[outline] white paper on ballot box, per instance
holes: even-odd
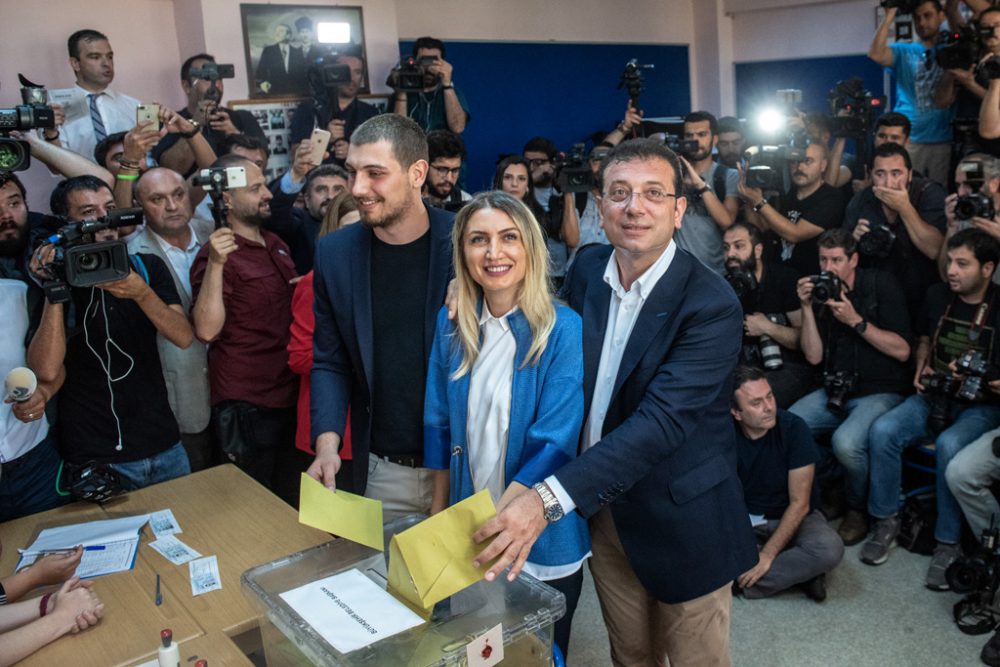
[[[288,604],[329,643],[340,652],[345,654],[364,647],[423,623],[421,618],[358,570],[354,569],[307,584],[281,594],[281,598]]]

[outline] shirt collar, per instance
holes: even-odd
[[[163,251],[166,252],[172,249],[177,250],[181,249],[170,243],[155,232],[150,228],[147,227],[150,233],[160,246]],[[190,233],[190,240],[188,246],[182,250],[185,252],[191,252],[200,248],[194,228],[189,220],[188,226]]]
[[[496,321],[505,332],[509,330],[510,326],[508,320],[509,316],[518,310],[518,306],[516,305],[508,312],[498,317],[494,317],[491,313],[484,300],[482,303],[482,307],[479,320],[480,327],[482,328],[487,325],[490,321]]]
[[[109,88],[104,89],[103,91],[97,92],[88,91],[75,83],[74,88],[76,91],[84,96],[94,95],[96,97],[105,96],[112,100],[116,99],[116,94]]]
[[[676,244],[671,240],[667,247],[657,260],[641,275],[633,282],[632,290],[638,290],[639,297],[643,300],[647,298],[659,280],[670,266],[676,253]],[[612,252],[605,270],[603,278],[619,298],[623,299],[631,290],[626,290],[620,281],[616,252]]]

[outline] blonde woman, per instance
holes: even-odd
[[[450,322],[445,308],[440,312],[428,372],[425,408],[425,465],[436,470],[432,512],[438,511],[486,488],[500,508],[513,496],[541,481],[576,456],[584,409],[582,387],[582,331],[580,318],[569,308],[553,302],[549,292],[547,245],[539,224],[522,201],[501,191],[480,193],[456,215],[453,233],[453,256],[457,285],[456,317]],[[530,552],[524,570],[566,594],[568,614],[555,625],[556,643],[565,655],[568,646],[571,621],[579,597],[583,561],[591,554],[587,525],[575,512],[548,526]]]

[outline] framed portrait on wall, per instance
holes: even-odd
[[[360,92],[369,93],[363,26],[362,7],[349,6],[294,5],[275,4],[240,4],[245,55],[248,75],[248,89],[252,98],[310,97],[310,68],[328,54],[346,54],[361,58],[365,67]]]
[[[267,139],[270,154],[264,174],[267,182],[281,176],[290,168],[291,125],[295,112],[301,101],[297,98],[285,98],[281,99],[266,99],[236,100],[229,102],[228,106],[233,109],[249,111],[254,117]]]

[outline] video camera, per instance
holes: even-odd
[[[564,193],[573,193],[588,192],[594,187],[594,176],[590,167],[584,143],[574,144],[569,154],[557,156],[555,163],[555,177],[558,190]]]
[[[401,92],[421,92],[426,88],[425,78],[428,68],[436,62],[437,58],[433,56],[424,56],[419,59],[413,56],[409,56],[400,60],[399,64],[391,70],[386,82],[387,86]]]
[[[804,129],[789,132],[785,129],[787,118],[796,113],[796,107],[802,100],[801,90],[795,89],[776,90],[776,99],[782,110],[771,109],[761,113],[759,122],[763,132],[773,140],[778,140],[773,144],[760,143],[747,149],[746,181],[748,186],[766,191],[779,192],[784,191],[789,162],[804,160],[808,138]]]
[[[678,134],[664,133],[664,145],[677,154],[687,157],[698,151],[699,147],[697,140],[692,139],[688,140],[683,138]]]
[[[328,93],[339,86],[350,83],[352,79],[350,66],[336,61],[341,54],[332,52],[317,59],[309,65],[307,73],[308,80],[314,91],[324,91]]]
[[[834,88],[827,93],[832,116],[832,133],[834,137],[866,137],[872,125],[872,121],[876,112],[884,107],[886,100],[885,96],[875,96],[869,91],[865,90],[863,80],[859,77],[854,77],[849,79],[838,81]],[[838,115],[843,111],[847,111],[849,115]]]
[[[974,22],[950,32],[943,32],[940,39],[933,52],[934,59],[939,66],[944,69],[961,69],[966,70],[978,63],[982,50],[984,41],[992,36],[993,28],[982,27]]]
[[[118,240],[95,242],[94,235],[102,230],[140,225],[143,221],[142,208],[110,210],[104,217],[85,221],[66,221],[55,234],[48,237],[45,243],[55,246],[55,258],[43,267],[51,278],[41,284],[50,303],[64,303],[70,300],[69,286],[84,288],[125,278],[131,273],[127,246],[124,241]]]
[[[640,64],[633,58],[627,62],[616,89],[626,89],[628,93],[630,106],[638,111],[639,107],[639,96],[643,89],[642,70],[655,68],[654,64]]]
[[[824,303],[830,299],[839,300],[843,283],[836,274],[824,270],[821,274],[809,276],[809,280],[813,283],[812,300],[815,303]]]
[[[39,128],[55,128],[55,111],[49,106],[47,92],[43,86],[28,81],[23,75],[18,74],[21,85],[21,93],[23,104],[10,108],[0,108],[0,171],[22,171],[30,168],[30,145],[25,141],[13,139],[9,136],[12,131],[27,131]]]

